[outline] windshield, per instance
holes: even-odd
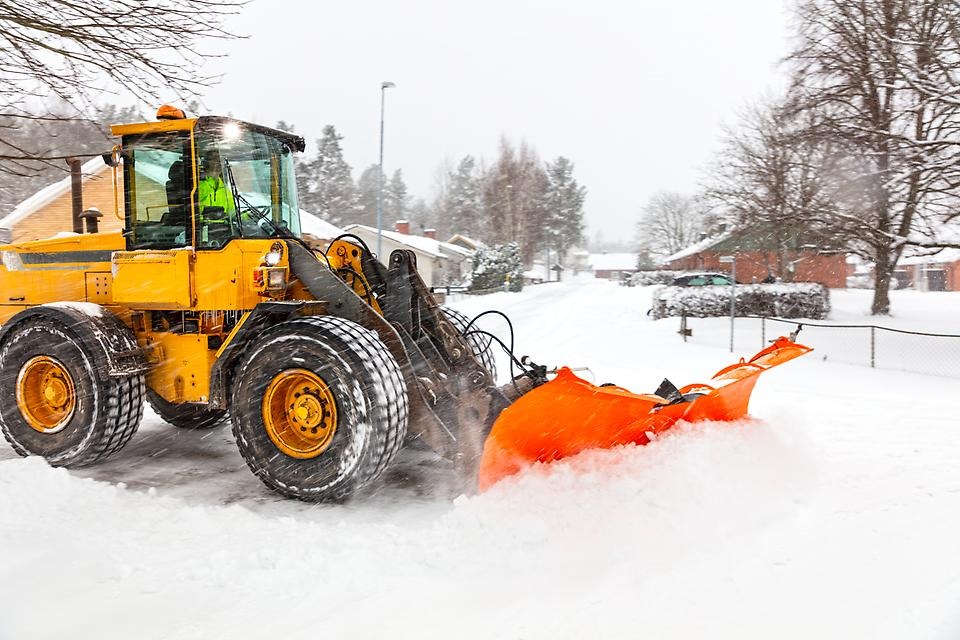
[[[292,150],[285,143],[264,133],[243,127],[237,123],[228,121],[198,134],[199,179],[196,195],[198,219],[198,248],[219,248],[232,238],[301,236]]]

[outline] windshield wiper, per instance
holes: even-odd
[[[296,238],[286,227],[278,225],[269,218],[267,214],[261,211],[242,196],[240,193],[232,171],[229,161],[225,160],[223,162],[235,203],[241,204],[246,208],[246,212],[250,213],[255,216],[258,222],[262,221],[267,223],[270,228],[271,235],[288,238]],[[235,207],[238,227],[242,238],[244,234],[243,230],[240,207]]]

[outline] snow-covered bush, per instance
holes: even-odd
[[[640,271],[632,274],[622,283],[626,286],[632,287],[637,286],[646,286],[658,284],[671,284],[675,278],[686,272],[681,271],[665,270],[658,271]]]
[[[470,291],[482,291],[500,289],[504,288],[505,282],[510,291],[520,291],[523,286],[523,266],[518,245],[515,242],[479,249],[473,257],[473,268],[469,281]]]
[[[738,316],[760,316],[786,318],[824,319],[830,311],[829,290],[819,283],[768,284],[737,285],[735,311]],[[692,317],[716,317],[730,315],[730,294],[734,287],[720,285],[691,287],[665,286],[654,292],[651,316],[655,319],[686,314]]]

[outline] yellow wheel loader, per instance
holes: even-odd
[[[43,456],[53,465],[72,467],[96,463],[125,446],[140,423],[145,400],[166,421],[180,428],[209,429],[230,418],[239,450],[252,471],[269,487],[285,495],[308,500],[341,500],[380,475],[404,443],[418,439],[457,464],[474,483],[483,455],[484,487],[536,460],[547,461],[576,452],[576,446],[558,446],[551,428],[578,434],[577,412],[549,416],[551,382],[544,367],[526,366],[507,386],[496,388],[489,339],[480,336],[465,316],[439,306],[417,273],[414,253],[395,250],[384,267],[358,237],[339,237],[323,252],[314,251],[301,239],[293,154],[304,149],[302,137],[225,117],[186,117],[179,110],[163,107],[157,121],[113,126],[121,141],[104,159],[114,170],[117,214],[125,220],[122,232],[70,234],[0,247],[0,395],[0,429],[18,454]],[[590,430],[647,434],[642,422],[664,407],[697,400],[647,396],[616,416],[622,424],[594,424]],[[588,411],[599,390],[583,381],[579,410]],[[537,393],[526,410],[522,395],[539,386]],[[665,414],[682,419],[686,410],[675,407]],[[496,420],[497,426],[487,452],[483,445]],[[571,385],[572,372],[555,382]]]

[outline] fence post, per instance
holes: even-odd
[[[871,368],[875,368],[875,327],[871,326],[870,329],[870,364]]]
[[[687,337],[692,335],[692,330],[688,328],[687,321],[687,314],[685,309],[681,311],[681,317],[680,330],[678,331],[683,337],[684,342],[687,342]]]

